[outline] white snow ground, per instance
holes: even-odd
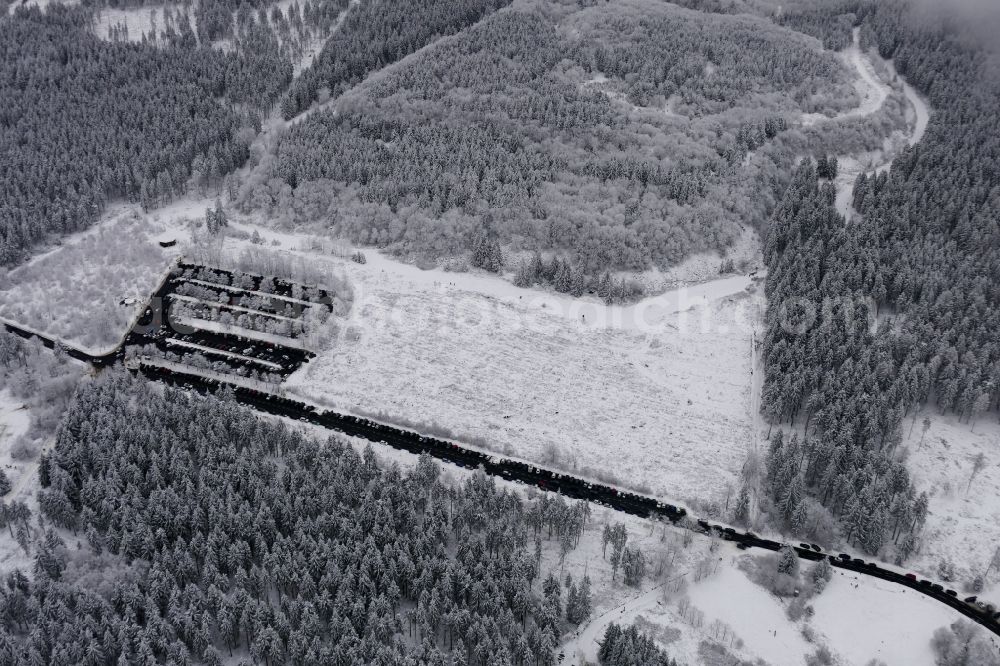
[[[157,235],[165,230],[147,218],[116,207],[104,222],[88,230],[63,239],[59,246],[0,276],[0,316],[59,339],[71,345],[100,354],[118,345],[149,295],[165,274],[177,252],[159,247]]]
[[[736,276],[670,292],[629,307],[609,307],[592,299],[576,299],[519,288],[495,277],[421,270],[367,251],[368,264],[341,263],[355,290],[355,304],[338,342],[288,379],[288,389],[347,411],[369,414],[384,412],[386,420],[445,428],[458,439],[571,471],[611,480],[671,498],[719,500],[737,473],[750,444],[752,420],[749,406],[751,321],[760,302],[747,276]]]
[[[691,586],[689,594],[692,602],[706,614],[706,621],[719,620],[733,627],[745,643],[747,651],[774,665],[802,663],[806,654],[816,650],[802,635],[798,628],[786,616],[784,602],[749,580],[746,575],[729,561],[726,565],[720,567],[718,573],[699,584]]]
[[[94,27],[96,35],[102,40],[110,40],[110,29],[124,25],[128,33],[128,42],[140,42],[145,34],[156,38],[165,26],[165,11],[183,11],[183,4],[164,4],[146,5],[135,7],[103,7],[94,13]],[[193,28],[197,26],[192,8],[187,11]]]
[[[811,625],[825,636],[830,646],[838,652],[845,664],[862,666],[877,658],[889,666],[934,666],[936,662],[930,646],[930,639],[936,629],[950,624],[961,618],[958,613],[924,595],[886,582],[852,573],[835,570],[834,576],[824,592],[813,601],[814,615]],[[1000,651],[997,660],[994,664],[1000,663]]]
[[[907,466],[918,488],[927,491],[931,497],[929,513],[920,548],[911,565],[920,572],[938,577],[938,564],[944,559],[952,560],[956,569],[956,580],[962,583],[983,572],[996,549],[1000,546],[1000,451],[996,448],[1000,438],[1000,426],[993,415],[985,414],[973,424],[961,422],[953,415],[941,415],[932,409],[925,409],[918,415],[911,433],[908,422],[904,424],[904,445],[909,451]],[[989,577],[991,588],[985,596],[1000,603],[1000,573],[995,566]],[[985,457],[985,467],[970,481],[974,457],[981,452]],[[931,426],[922,436],[922,422],[925,416],[930,418]]]
[[[10,492],[0,497],[5,504],[16,500],[26,502],[34,515],[37,511],[36,491],[38,486],[37,475],[37,462],[16,461],[11,455],[12,447],[18,438],[29,430],[30,414],[23,404],[12,396],[9,390],[5,389],[0,392],[0,465],[13,486]],[[32,562],[30,557],[17,543],[6,527],[0,530],[0,578],[16,568],[30,570]]]

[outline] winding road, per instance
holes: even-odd
[[[902,141],[898,135],[883,152],[863,156],[847,155],[838,156],[839,168],[835,182],[837,193],[835,201],[837,211],[850,220],[852,213],[853,186],[859,174],[873,175],[889,169],[896,154],[905,146],[914,146],[923,136],[929,123],[930,109],[925,99],[895,71],[894,62],[880,59],[878,65],[885,70],[891,80],[898,80],[913,112],[913,123]],[[853,44],[843,51],[844,61],[857,71],[856,86],[862,101],[858,107],[830,118],[811,114],[803,116],[802,121],[804,126],[853,118],[862,118],[875,113],[881,108],[892,92],[892,88],[880,79],[870,55],[863,53],[860,48],[860,29],[855,27]]]

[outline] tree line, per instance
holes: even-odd
[[[315,62],[297,79],[282,102],[282,113],[287,120],[304,111],[317,97],[321,88],[326,88],[333,97],[339,96],[343,91],[362,80],[370,73],[395,62],[444,35],[454,34],[471,25],[490,13],[508,4],[510,0],[462,0],[459,4],[452,0],[370,0],[353,7],[338,31],[327,41]]]

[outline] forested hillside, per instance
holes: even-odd
[[[39,548],[33,582],[13,575],[0,593],[0,655],[14,655],[23,663],[147,663],[157,661],[221,663],[223,658],[249,654],[256,662],[318,664],[551,664],[564,613],[578,622],[589,613],[589,596],[573,585],[564,606],[562,582],[548,575],[540,593],[539,548],[532,539],[557,539],[571,550],[588,520],[587,506],[549,498],[527,503],[478,473],[459,489],[443,485],[431,460],[423,458],[411,473],[378,465],[369,450],[363,456],[333,437],[323,444],[274,422],[257,419],[232,403],[159,388],[113,373],[84,387],[60,428],[54,450],[42,461],[40,505],[46,518],[85,537],[89,552],[72,553],[51,530]]]
[[[895,454],[907,416],[915,419],[918,406],[928,402],[967,421],[995,417],[1000,395],[1000,226],[998,114],[1000,91],[977,45],[945,28],[912,22],[904,3],[878,3],[865,24],[864,37],[894,62],[901,73],[928,96],[935,111],[924,139],[895,160],[888,174],[858,178],[852,203],[859,213],[848,226],[832,207],[832,190],[820,185],[812,165],[804,165],[771,224],[764,253],[768,266],[768,329],[764,344],[764,410],[773,421],[805,422],[806,441],[772,446],[772,491],[784,517],[795,525],[796,506],[810,493],[841,518],[848,538],[874,553],[888,542],[899,542],[899,555],[905,558],[916,544],[906,533],[919,526],[926,509],[926,498],[914,498],[905,469]]]
[[[820,3],[809,0],[793,0],[789,2],[774,3],[772,10],[776,23],[815,37],[821,40],[826,48],[838,51],[851,43],[853,27],[868,15],[871,9],[871,0],[824,0]]]
[[[63,234],[81,229],[96,221],[107,200],[123,198],[154,206],[182,193],[198,159],[203,179],[215,182],[246,160],[248,137],[240,128],[252,126],[255,116],[235,111],[236,105],[253,110],[267,107],[288,83],[292,66],[275,55],[276,43],[265,35],[248,33],[245,47],[228,54],[199,46],[190,28],[173,33],[170,42],[159,46],[101,41],[91,32],[88,12],[54,5],[44,15],[36,9],[18,11],[15,17],[0,22],[0,210],[0,263],[8,264],[22,258],[27,250],[50,234]]]
[[[672,265],[695,251],[725,249],[741,231],[741,224],[764,222],[775,194],[749,198],[747,191],[776,192],[776,174],[791,163],[792,149],[775,149],[762,158],[771,165],[753,171],[759,181],[743,190],[747,155],[777,141],[804,111],[837,111],[857,103],[842,66],[812,40],[759,19],[705,14],[662,3],[633,1],[580,8],[576,4],[502,9],[457,35],[438,42],[407,63],[377,75],[341,98],[338,104],[296,123],[281,141],[272,170],[244,188],[242,205],[297,223],[322,222],[358,241],[436,255],[465,251],[483,229],[515,248],[564,250],[574,265],[590,275],[607,268],[637,269]]]
[[[509,4],[509,0],[385,0],[365,0],[352,10],[338,32],[326,44],[314,64],[297,79],[282,104],[282,113],[287,120],[308,108],[324,87],[334,97],[350,86],[360,81],[368,74],[394,62],[445,35],[453,34],[473,24],[489,13]]]

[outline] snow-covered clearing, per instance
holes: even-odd
[[[629,307],[609,307],[593,299],[575,299],[516,287],[495,277],[420,270],[369,251],[367,265],[343,262],[343,269],[355,290],[355,304],[338,343],[288,378],[289,389],[343,410],[447,428],[456,438],[585,475],[599,476],[670,498],[723,500],[740,467],[750,442],[752,420],[749,408],[751,319],[760,297],[747,291],[753,281],[741,275],[666,293]]]
[[[907,465],[918,488],[927,491],[931,497],[929,513],[923,534],[921,547],[911,565],[922,573],[938,577],[938,566],[943,559],[951,560],[956,570],[956,589],[976,575],[982,574],[1000,542],[1000,450],[996,447],[1000,439],[1000,426],[992,415],[985,415],[972,424],[961,422],[953,415],[941,415],[931,407],[918,414],[911,432],[909,422],[904,423],[904,445],[909,451]],[[990,575],[991,591],[985,595],[1000,602],[1000,572],[994,568]],[[984,455],[984,468],[973,477],[974,460],[979,453]],[[930,419],[930,428],[924,433],[922,424],[925,417]]]
[[[127,39],[131,42],[140,42],[145,34],[155,39],[167,24],[167,13],[182,15],[185,10],[184,5],[178,4],[166,4],[146,5],[135,7],[103,7],[94,13],[94,29],[97,36],[104,40],[110,40],[112,29],[124,26],[127,32]],[[192,7],[187,12],[193,29],[197,28]]]
[[[164,229],[142,217],[126,211],[113,216],[106,222],[78,235],[65,239],[62,245],[9,272],[0,279],[0,315],[82,348],[103,352],[118,344],[135,316],[176,255],[176,247],[165,251],[156,240]]]
[[[720,567],[718,573],[701,583],[690,588],[690,596],[693,603],[706,614],[706,622],[718,620],[738,629],[737,634],[744,640],[747,650],[773,664],[794,664],[802,662],[806,653],[814,650],[795,625],[788,620],[784,605],[781,600],[753,582],[730,561]]]
[[[37,488],[37,461],[32,462],[15,460],[11,454],[13,445],[19,437],[28,431],[30,423],[29,413],[24,404],[15,398],[7,388],[0,391],[0,465],[13,486],[10,492],[0,497],[5,504],[15,501],[25,502],[33,512],[37,514],[37,501],[35,495]],[[30,558],[12,536],[9,529],[0,529],[0,576],[4,577],[15,568],[31,570]]]
[[[890,666],[934,666],[936,662],[930,644],[931,637],[936,629],[950,624],[961,618],[957,612],[923,594],[873,578],[836,570],[826,590],[813,601],[814,615],[811,625],[827,639],[827,644],[842,656],[844,665],[863,666],[874,658]],[[998,657],[994,664],[1000,663],[1000,646],[998,646]],[[991,637],[996,645],[996,636]]]

